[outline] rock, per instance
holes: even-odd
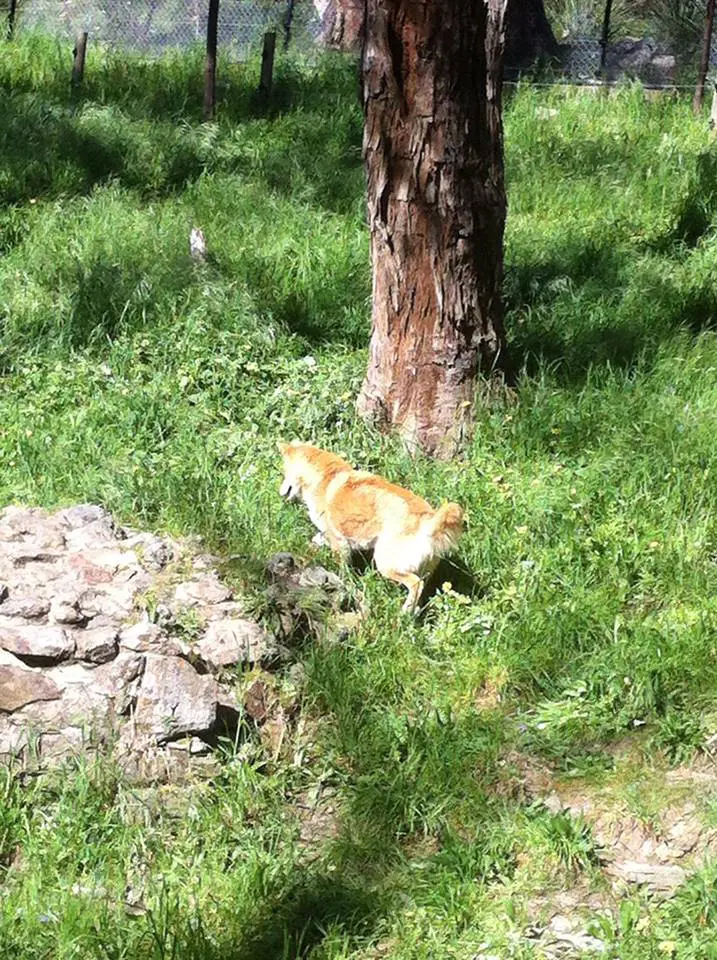
[[[710,832],[706,830],[696,813],[692,804],[682,811],[682,815],[670,826],[666,833],[665,844],[667,854],[670,859],[681,858],[692,852],[704,838],[711,839]]]
[[[199,604],[211,605],[220,603],[231,599],[233,592],[215,577],[207,577],[200,580],[184,582],[178,585],[175,591],[175,602],[185,606],[195,606]]]
[[[75,598],[59,596],[53,599],[51,603],[49,612],[50,620],[56,623],[67,624],[76,624],[84,622],[85,618],[80,609],[79,599]]]
[[[32,702],[59,699],[61,695],[61,691],[55,682],[40,672],[23,665],[20,660],[16,660],[16,666],[5,662],[0,664],[0,712],[13,712]]]
[[[201,554],[192,558],[192,568],[197,571],[206,572],[204,571],[216,572],[216,569],[220,561],[220,558],[211,554]]]
[[[0,623],[2,623],[2,617],[9,617],[29,619],[38,619],[44,617],[48,614],[50,607],[50,602],[32,596],[28,596],[14,597],[5,601],[0,608]]]
[[[143,561],[145,566],[149,569],[155,571],[159,571],[165,568],[173,559],[174,553],[172,546],[167,542],[157,537],[153,537],[149,542],[144,545],[143,554]]]
[[[58,561],[63,558],[63,553],[59,550],[45,547],[40,541],[34,542],[25,542],[13,550],[8,552],[8,556],[14,567],[21,568],[29,564],[54,564]]]
[[[126,714],[135,703],[138,695],[141,679],[145,666],[145,657],[136,653],[121,651],[114,660],[97,668],[95,672],[98,681],[113,698],[115,713],[120,716]]]
[[[116,627],[110,626],[84,630],[76,634],[76,658],[97,664],[101,664],[113,659],[117,655],[119,635]]]
[[[269,692],[266,683],[260,679],[256,679],[250,685],[245,692],[244,697],[244,708],[246,713],[258,723],[262,723],[268,717],[269,703]]]
[[[683,883],[686,877],[686,872],[681,866],[624,860],[616,860],[607,866],[607,872],[619,879],[627,882],[646,886],[652,892],[671,894]]]
[[[315,565],[306,568],[299,574],[296,581],[297,585],[300,589],[317,589],[327,592],[345,592],[345,587],[342,580],[335,574],[327,570],[321,566]]]
[[[49,517],[42,509],[11,506],[0,511],[0,540],[12,542],[32,541],[36,549],[49,548],[61,548],[64,544],[64,538],[61,526],[56,519]]]
[[[86,668],[80,662],[47,669],[44,674],[54,681],[61,690],[62,696],[56,700],[31,703],[13,714],[13,720],[26,724],[27,728],[40,733],[58,733],[68,727],[79,727],[85,729],[92,738],[102,738],[112,731],[114,724],[114,702],[109,692],[98,680],[96,669]]]
[[[260,733],[260,738],[265,749],[273,761],[276,761],[281,753],[287,734],[288,728],[288,724],[283,712],[280,708],[274,716],[267,719],[261,728]]]
[[[294,557],[289,553],[277,553],[270,558],[265,567],[266,573],[270,580],[276,580],[285,579],[293,573],[296,569],[296,563]]]
[[[580,954],[585,953],[604,953],[607,949],[606,945],[603,941],[584,932],[580,933],[565,933],[555,936],[557,950],[551,949],[551,945],[546,945],[544,948],[548,955],[563,957],[571,955],[573,950]],[[571,954],[567,954],[562,947],[563,943],[572,949]]]
[[[242,618],[245,613],[245,608],[243,604],[234,600],[220,602],[208,607],[198,607],[197,609],[200,614],[204,616],[206,620],[211,620],[225,618]]]
[[[250,664],[263,662],[273,659],[277,653],[276,645],[264,629],[254,621],[243,619],[224,619],[211,622],[202,638],[195,645],[194,650],[209,668],[215,670],[239,664]]]
[[[8,598],[9,591],[6,583],[0,583],[0,604]]]
[[[97,520],[85,526],[81,526],[66,533],[65,538],[68,548],[74,552],[102,548],[116,539],[116,531],[111,518]]]
[[[136,588],[133,584],[113,584],[102,589],[95,587],[83,593],[79,600],[79,607],[81,615],[88,620],[100,616],[117,621],[121,621],[128,618],[135,609],[135,597],[142,589],[139,583]]]
[[[121,631],[119,638],[120,648],[137,652],[148,652],[172,656],[181,656],[183,652],[178,642],[167,636],[164,630],[159,625],[145,621],[141,621]]]
[[[27,663],[39,665],[56,662],[69,657],[74,653],[75,639],[59,626],[34,625],[18,621],[8,624],[0,625],[0,647],[14,654]]]
[[[133,747],[126,747],[118,753],[117,759],[127,780],[137,785],[178,784],[189,784],[201,779],[210,779],[219,773],[219,765],[212,755],[192,755],[191,750],[183,749],[179,750],[169,749],[169,745],[159,745],[154,742]]]
[[[69,562],[69,566],[84,583],[93,585],[111,582],[115,572],[90,561],[88,557],[81,553],[76,553],[71,556]]]
[[[559,814],[563,809],[563,804],[557,793],[554,791],[543,800],[543,805],[548,811],[554,815]]]
[[[58,516],[61,523],[73,530],[101,521],[105,521],[113,527],[115,527],[110,514],[102,506],[90,504],[81,504],[60,511]]]
[[[68,726],[57,732],[41,734],[39,739],[40,755],[43,765],[53,765],[69,756],[76,756],[82,753],[86,746],[83,731],[79,726]]]
[[[28,745],[30,737],[27,729],[10,718],[0,715],[0,759],[14,758],[22,755]]]
[[[552,917],[548,926],[548,928],[551,932],[559,934],[566,933],[571,933],[575,930],[576,920],[566,916],[558,914]]]
[[[187,662],[179,659],[148,656],[137,700],[135,715],[135,725],[140,731],[153,738],[159,743],[188,734],[208,733],[214,728],[217,714],[217,693],[215,681],[210,677],[202,676]]]
[[[120,570],[132,569],[139,570],[138,558],[134,551],[104,546],[91,549],[83,549],[81,553],[71,553],[69,559],[70,566],[80,566],[84,563],[108,572],[113,576]]]

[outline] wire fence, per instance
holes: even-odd
[[[696,79],[701,24],[696,21],[689,37],[652,36],[650,24],[619,19],[612,25],[603,52],[601,11],[603,0],[571,0],[573,14],[582,4],[593,11],[592,18],[578,18],[570,32],[562,31],[558,19],[552,18],[560,52],[540,75],[542,82],[579,83],[611,82],[634,77],[650,87],[690,86]],[[167,50],[187,48],[205,42],[208,0],[0,0],[12,6],[16,3],[15,31],[38,31],[70,40],[86,30],[92,43],[157,57]],[[219,11],[218,43],[223,52],[236,61],[245,59],[260,46],[262,35],[268,30],[276,30],[280,43],[307,54],[318,50],[322,26],[319,12],[327,3],[310,0],[221,0]],[[717,73],[717,38],[713,38],[710,65],[711,76]],[[507,70],[507,79],[515,77],[520,70]]]
[[[207,0],[17,0],[14,32],[34,31],[72,40],[81,32],[88,31],[92,43],[154,56],[170,50],[186,48],[205,42],[208,8]],[[218,44],[232,59],[244,60],[256,49],[267,30],[274,30],[295,49],[314,50],[321,28],[320,19],[312,3],[287,0],[223,0],[219,7]]]
[[[612,38],[605,46],[605,54],[603,63],[603,45],[599,37],[581,36],[561,44],[558,57],[547,68],[541,78],[553,82],[565,82],[577,84],[588,84],[597,82],[614,83],[621,80],[632,79],[638,80],[648,87],[657,88],[694,87],[698,66],[698,56],[695,50],[679,50],[669,44],[650,37],[634,37]],[[712,74],[717,66],[717,44],[713,40],[709,66]]]

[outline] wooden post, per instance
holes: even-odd
[[[76,44],[73,53],[72,86],[75,87],[79,86],[83,81],[88,37],[88,31],[83,31],[77,38]]]
[[[16,19],[17,5],[17,0],[10,0],[8,11],[7,30],[7,40],[9,41],[13,40]]]
[[[710,116],[710,128],[715,132],[717,132],[717,82],[713,82],[713,93]]]
[[[209,0],[206,42],[206,54],[203,111],[204,121],[214,119],[216,108],[216,77],[219,0]]]
[[[703,105],[705,84],[708,70],[710,57],[715,7],[715,0],[708,0],[707,5],[703,43],[698,79],[693,101],[693,111],[696,115],[700,113]]]
[[[264,98],[268,99],[272,89],[274,60],[276,41],[276,34],[273,30],[264,34],[259,94]]]
[[[291,37],[296,0],[287,0],[287,7],[284,22],[284,34],[283,47],[285,53],[288,49],[291,41]]]
[[[611,19],[612,0],[606,0],[604,14],[602,31],[600,43],[601,48],[599,73],[602,76],[604,72],[607,54],[607,50],[609,41],[610,17]]]

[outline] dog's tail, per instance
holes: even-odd
[[[449,502],[441,506],[427,522],[428,531],[434,546],[436,553],[443,553],[454,548],[464,528],[464,511],[458,504]]]

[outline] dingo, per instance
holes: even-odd
[[[404,585],[408,590],[404,611],[415,611],[426,580],[436,567],[440,556],[454,547],[463,529],[463,509],[455,503],[448,503],[435,510],[420,497],[371,473],[358,471],[338,456],[308,444],[292,441],[278,444],[284,465],[284,479],[279,493],[290,500],[303,499],[313,523],[319,532],[312,540],[317,544],[327,543],[333,550],[346,555],[355,550],[372,549],[377,570],[387,578]]]

